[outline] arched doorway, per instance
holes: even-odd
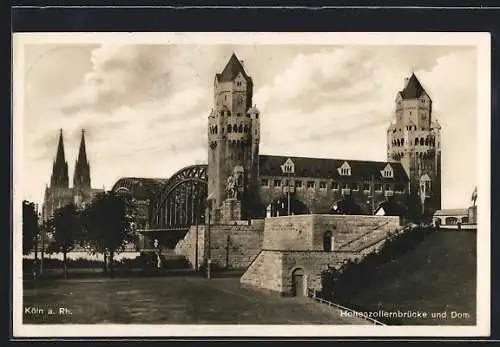
[[[355,215],[362,214],[362,210],[360,206],[357,204],[355,202],[351,197],[347,197],[333,203],[331,207],[331,213],[333,214],[350,215]]]
[[[295,296],[306,296],[306,281],[304,269],[300,268],[298,268],[292,271],[292,295]]]
[[[323,234],[323,250],[326,251],[332,251],[333,249],[333,239],[332,232],[328,230]]]

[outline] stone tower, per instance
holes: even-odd
[[[57,151],[56,158],[53,164],[50,187],[53,188],[68,188],[69,186],[68,165],[65,159],[64,146],[62,130],[61,128],[60,133],[58,147]]]
[[[85,132],[82,128],[81,140],[80,144],[79,153],[75,165],[74,174],[73,178],[74,200],[75,204],[80,205],[84,201],[88,199],[90,194],[91,189],[90,174],[90,168],[86,153],[85,137],[84,134]]]
[[[241,202],[241,212],[243,219],[251,215],[252,195],[258,192],[258,175],[260,128],[259,112],[255,106],[252,107],[253,81],[246,73],[242,63],[233,53],[225,67],[221,73],[216,74],[214,82],[214,106],[209,116],[208,123],[208,195],[212,202],[212,207],[216,216],[226,199],[235,198]],[[230,176],[235,177],[237,189],[236,197],[227,190],[227,183]]]
[[[403,89],[397,93],[394,118],[387,131],[387,155],[388,161],[396,161],[401,163],[410,179],[409,193],[411,202],[418,206],[421,213],[428,215],[441,208],[441,143],[440,132],[441,128],[437,120],[432,119],[432,101],[413,72],[410,77],[404,79]]]

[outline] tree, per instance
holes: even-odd
[[[32,251],[36,244],[38,235],[39,234],[38,217],[34,203],[24,200],[22,214],[23,212],[23,217],[22,221],[23,225],[22,233],[23,237],[23,255],[27,255]]]
[[[77,236],[80,235],[81,225],[79,215],[74,204],[70,203],[56,210],[53,217],[50,222],[50,228],[52,231],[54,240],[49,247],[49,251],[54,252],[59,252],[63,253],[64,276],[67,277],[67,253],[74,249]]]
[[[120,195],[113,192],[104,192],[97,195],[86,209],[83,216],[83,224],[87,234],[87,242],[90,249],[94,252],[103,253],[105,260],[105,270],[107,269],[106,264],[106,260],[109,255],[109,263],[110,271],[113,272],[113,258],[115,254],[123,250],[128,242],[136,241],[132,224],[135,214],[135,205],[128,195]]]

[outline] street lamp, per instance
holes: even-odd
[[[208,232],[208,249],[207,270],[207,279],[211,279],[211,227],[210,229],[211,221],[211,215],[212,205],[211,207],[212,199],[212,195],[207,196],[207,202],[208,222],[207,226]]]

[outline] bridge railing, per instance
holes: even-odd
[[[332,302],[317,296],[315,290],[309,289],[308,290],[308,297],[309,297],[323,304],[325,304],[331,307],[334,307],[340,310],[342,310],[351,313],[353,316],[362,318],[366,320],[375,325],[385,326],[387,325],[383,323],[375,319],[374,319],[363,313],[346,307]]]

